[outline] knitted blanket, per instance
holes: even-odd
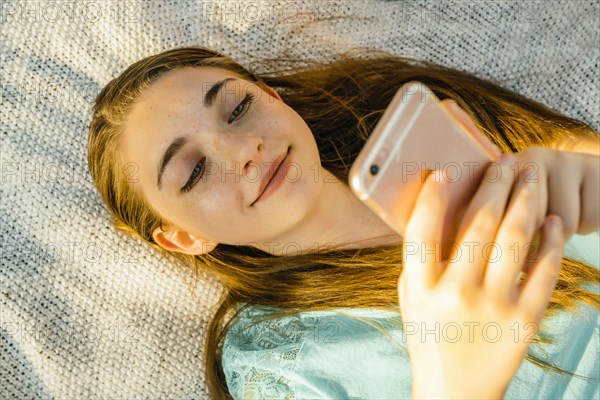
[[[176,46],[201,45],[223,52],[247,67],[262,57],[292,56],[323,61],[354,46],[372,47],[473,72],[541,102],[562,113],[600,128],[599,31],[599,3],[595,1],[532,2],[480,1],[202,1],[44,1],[0,2],[1,83],[0,304],[0,399],[188,399],[209,398],[204,377],[203,340],[223,287],[212,276],[196,276],[172,257],[116,231],[87,171],[87,130],[92,102],[102,86],[138,59]]]

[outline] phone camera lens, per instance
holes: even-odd
[[[376,175],[377,174],[379,169],[377,165],[373,164],[370,168],[370,171],[372,175]]]

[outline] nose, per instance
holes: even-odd
[[[251,173],[253,168],[255,169],[262,164],[263,160],[264,143],[262,138],[258,136],[241,135],[237,134],[234,135],[224,134],[220,143],[220,151],[224,163],[223,167],[228,171],[235,171],[243,177]]]

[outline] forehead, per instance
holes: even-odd
[[[125,158],[130,159],[128,142],[141,139],[156,138],[160,132],[168,132],[181,126],[182,130],[186,125],[186,119],[190,112],[199,112],[203,106],[201,100],[213,84],[226,78],[242,78],[233,72],[215,67],[195,67],[193,68],[179,68],[168,72],[160,76],[143,91],[128,111],[123,127],[124,138],[123,138]]]
[[[165,96],[170,96],[178,98],[186,93],[193,93],[194,97],[203,96],[213,84],[223,79],[232,77],[242,79],[239,75],[231,71],[214,67],[187,67],[172,70],[163,74],[154,80],[141,94],[138,99],[137,103],[147,103],[152,101],[156,94],[160,94],[161,99]]]

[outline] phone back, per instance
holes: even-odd
[[[353,164],[349,176],[350,186],[353,192],[385,222],[402,235],[421,186],[431,170],[446,169],[445,179],[453,182],[452,194],[444,225],[444,244],[459,226],[450,226],[451,221],[461,216],[478,186],[488,164],[502,154],[481,132],[470,133],[453,114],[443,107],[440,101],[429,88],[420,82],[412,81],[402,86],[396,94]]]

